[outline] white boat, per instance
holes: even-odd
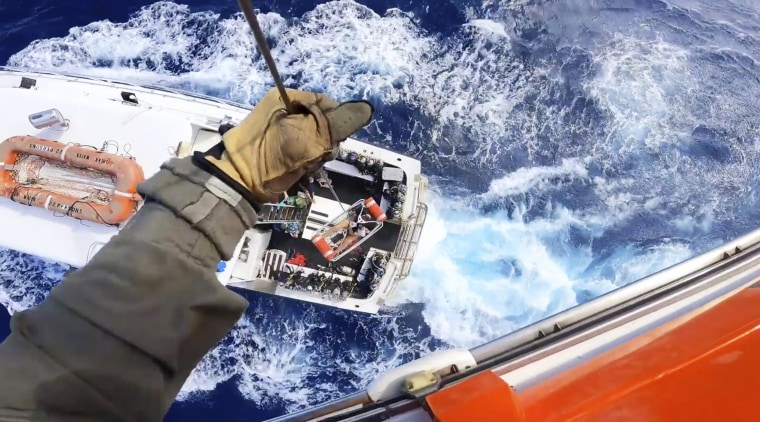
[[[80,268],[127,222],[142,203],[133,186],[154,174],[165,160],[208,149],[219,142],[225,129],[240,122],[250,111],[250,106],[192,93],[78,75],[68,75],[0,68],[0,161],[3,167],[0,177],[0,246]],[[222,284],[358,312],[377,313],[401,281],[409,274],[427,211],[425,200],[427,183],[418,160],[354,139],[344,141],[338,159],[326,163],[323,174],[301,192],[294,188],[282,203],[264,205],[258,223],[245,232],[231,260],[219,263],[216,274]],[[372,224],[365,237],[348,236],[343,228]],[[336,240],[327,231],[338,232]]]

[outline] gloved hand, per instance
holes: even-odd
[[[233,183],[249,191],[257,203],[277,202],[282,198],[282,194],[307,174],[318,171],[324,163],[335,158],[340,143],[370,122],[374,111],[372,105],[366,101],[350,101],[339,104],[323,94],[287,89],[288,95],[295,113],[288,115],[278,91],[273,87],[255,106],[242,123],[223,134],[223,142],[200,156],[229,178],[215,173],[228,183]]]

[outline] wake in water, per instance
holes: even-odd
[[[294,409],[346,394],[365,386],[377,373],[443,347],[472,347],[656,271],[755,227],[760,97],[760,30],[752,19],[734,16],[731,24],[701,17],[712,9],[685,9],[659,2],[630,1],[614,9],[587,2],[495,2],[464,10],[467,22],[446,34],[428,32],[416,16],[395,8],[380,13],[350,0],[322,4],[294,19],[270,12],[259,16],[286,85],[323,91],[339,99],[367,97],[378,107],[377,119],[359,138],[420,158],[432,182],[431,210],[411,276],[398,290],[388,314],[374,317],[350,314],[246,292],[252,307],[228,338],[207,357],[183,387],[181,400],[214,389],[222,382],[234,382],[242,397],[267,406]],[[244,102],[255,102],[272,84],[242,17],[190,11],[188,7],[161,1],[141,9],[125,23],[100,21],[72,29],[67,37],[38,40],[9,58],[9,66],[66,71],[192,90]],[[6,251],[0,301],[14,312],[38,302],[66,269]]]

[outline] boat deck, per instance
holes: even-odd
[[[376,180],[372,181],[361,178],[370,176],[362,175],[361,177],[343,174],[327,169],[327,173],[335,193],[347,209],[350,204],[371,197],[380,205],[383,194],[383,180]],[[393,252],[400,235],[401,226],[395,221],[386,220],[380,230],[361,244],[358,248],[334,263],[333,266],[347,265],[353,267],[358,264],[350,260],[372,248]],[[309,238],[294,238],[288,234],[274,229],[269,248],[282,250],[288,253],[288,259],[292,258],[296,251],[301,253],[307,258],[308,266],[314,268],[318,265],[327,266],[328,262],[315,247]],[[315,181],[311,187],[314,197],[315,204],[325,200],[335,201],[335,197],[328,187],[322,187]],[[324,223],[331,220],[336,216],[324,214]],[[297,192],[297,187],[288,192],[294,196]],[[312,223],[307,222],[307,226],[319,228]]]
[[[301,238],[294,238],[287,234],[280,231],[273,231],[269,246],[270,249],[276,249],[284,251],[287,255],[286,260],[293,258],[298,252],[304,256],[306,263],[304,267],[324,271],[331,271],[327,268],[335,269],[345,266],[352,268],[355,272],[352,278],[356,286],[353,290],[352,297],[359,298],[367,298],[372,292],[368,283],[359,282],[357,278],[360,272],[368,251],[373,247],[379,249],[392,252],[400,233],[400,226],[396,224],[389,224],[385,223],[382,229],[351,252],[333,263],[328,262],[316,248],[310,240]]]
[[[333,188],[341,202],[351,204],[372,196],[379,205],[381,201],[382,191],[382,182],[372,182],[362,179],[334,172],[327,171],[328,176],[332,182]],[[314,196],[334,199],[330,189],[326,187],[321,187],[318,183],[314,183]]]
[[[356,269],[360,263],[359,256],[364,254],[368,250],[373,247],[385,251],[391,252],[395,249],[396,243],[399,237],[401,226],[397,224],[385,222],[380,230],[353,251],[337,261],[333,263],[333,267],[346,265]],[[329,263],[316,248],[311,240],[302,238],[295,238],[281,231],[273,230],[272,236],[268,248],[282,250],[288,254],[287,260],[292,258],[296,252],[303,254],[307,261],[307,267],[314,268],[318,266],[328,266]]]
[[[354,270],[353,279],[356,285],[351,296],[361,298],[366,297],[372,292],[368,283],[359,283],[357,279],[368,252],[372,248],[390,252],[395,250],[401,231],[401,225],[392,221],[386,220],[383,224],[382,228],[356,248],[335,262],[329,262],[319,251],[308,237],[293,237],[289,234],[278,229],[276,224],[272,226],[272,234],[268,248],[282,251],[286,253],[286,261],[292,259],[298,254],[302,254],[306,262],[305,267],[317,270],[330,271],[345,266]],[[349,204],[372,196],[376,201],[380,201],[382,194],[382,182],[372,182],[346,175],[328,171],[328,176],[334,185],[334,190],[342,203]],[[321,200],[334,200],[333,196],[328,187],[320,187],[316,182],[312,187],[317,204]]]

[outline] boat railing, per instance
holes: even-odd
[[[407,222],[402,225],[399,240],[394,251],[394,257],[398,259],[401,263],[397,277],[403,278],[409,275],[419,241],[426,218],[428,209],[426,204],[421,202],[416,205],[416,212],[411,216]]]

